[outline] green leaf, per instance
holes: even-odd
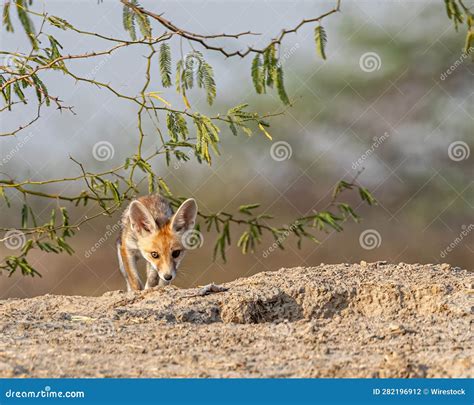
[[[278,62],[276,58],[276,49],[274,43],[265,50],[264,55],[264,60],[263,65],[264,73],[266,76],[266,85],[272,88],[275,81],[276,81],[277,69],[277,64]]]
[[[344,190],[348,189],[352,189],[354,186],[353,184],[343,180],[342,180],[338,182],[334,189],[333,194],[332,192],[332,197],[335,198]]]
[[[14,91],[16,95],[17,95],[20,100],[21,101],[25,104],[27,104],[24,93],[23,92],[21,88],[19,83],[17,82],[16,81],[13,85]]]
[[[18,17],[32,46],[34,50],[38,50],[38,42],[35,31],[34,26],[29,16],[27,11],[28,9],[28,5],[26,1],[22,0],[15,0],[17,11]]]
[[[3,12],[3,20],[2,18],[3,25],[4,25],[7,32],[14,32],[13,26],[11,22],[10,13],[10,4],[12,4],[8,1],[4,3]]]
[[[326,60],[326,56],[325,49],[327,41],[327,36],[325,31],[323,27],[321,26],[316,26],[315,28],[314,37],[318,54],[322,57],[323,60]]]
[[[261,205],[258,203],[255,203],[251,204],[243,205],[239,207],[239,211],[248,215],[253,215],[253,213],[251,211],[251,210],[259,207]]]
[[[360,187],[359,188],[359,194],[361,199],[366,202],[370,206],[375,204],[376,202],[376,200],[372,195],[366,188]]]
[[[159,60],[161,77],[163,87],[169,87],[172,85],[171,76],[171,55],[170,46],[165,41],[160,48]]]
[[[466,54],[473,53],[472,48],[474,44],[474,27],[470,27],[470,28],[467,33],[465,42],[464,53]]]
[[[217,146],[219,139],[219,128],[214,124],[212,122],[209,117],[204,116],[196,113],[193,117],[197,132],[197,139],[195,149],[199,157],[203,158],[207,163],[211,164],[211,156],[209,152],[209,147],[211,147],[215,154],[220,155]]]
[[[169,112],[167,115],[167,127],[171,138],[173,142],[178,142],[179,137],[184,141],[186,140],[189,133],[186,121],[182,114],[175,112]]]
[[[28,218],[28,207],[25,203],[22,207],[21,216],[21,227],[23,228],[27,228]]]
[[[265,81],[263,69],[262,58],[260,54],[256,54],[252,62],[251,70],[251,74],[255,90],[259,94],[265,93]]]
[[[202,81],[202,86],[199,87],[204,87],[206,91],[207,101],[209,105],[212,105],[217,93],[216,86],[214,78],[213,68],[204,60],[200,68],[197,73],[198,77],[198,81],[199,85]]]
[[[37,96],[39,103],[41,103],[44,99],[47,106],[51,105],[50,104],[50,100],[48,96],[48,91],[45,85],[39,78],[35,73],[31,77],[35,85],[35,88]]]
[[[73,28],[73,26],[65,20],[56,16],[48,16],[47,18],[51,25],[52,25],[63,30],[66,30],[70,28]]]
[[[276,86],[278,94],[280,99],[285,105],[289,105],[290,103],[288,96],[284,87],[283,75],[283,71],[281,66],[279,66],[276,71],[277,72],[276,77]]]
[[[165,182],[163,178],[159,177],[158,180],[158,185],[160,190],[167,196],[172,196],[172,193],[166,182]]]
[[[136,35],[135,20],[135,15],[132,11],[128,6],[124,5],[123,8],[123,16],[122,20],[124,29],[128,32],[130,36],[133,41],[136,41],[137,37]]]
[[[241,248],[242,253],[245,254],[247,253],[249,246],[249,240],[251,237],[251,233],[250,235],[249,231],[245,231],[241,236],[238,241],[237,244],[237,246]]]
[[[180,79],[180,85],[177,84],[178,93],[185,94],[185,90],[193,88],[195,81],[196,81],[199,88],[205,88],[208,104],[212,105],[216,95],[216,86],[214,76],[213,68],[204,58],[201,52],[197,51],[192,51],[185,58],[184,63],[182,62],[177,66],[177,76],[179,73]],[[178,72],[180,69],[181,73]]]
[[[152,36],[152,31],[150,23],[148,16],[138,11],[133,10],[132,12],[134,12],[136,16],[136,21],[138,22],[138,26],[143,37],[147,38],[151,38]]]

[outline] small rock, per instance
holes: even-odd
[[[391,334],[403,334],[406,332],[405,328],[401,325],[393,323],[389,325],[389,330]]]
[[[367,267],[367,262],[363,260],[361,261],[360,262],[360,266],[365,267]]]
[[[447,263],[443,263],[440,265],[440,269],[444,271],[449,270],[451,267],[451,265]]]

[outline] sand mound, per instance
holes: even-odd
[[[295,268],[263,273],[225,284],[227,291],[205,294],[202,289],[180,289],[170,287],[137,293],[109,292],[100,297],[43,296],[30,299],[0,301],[0,377],[333,377],[474,377],[472,319],[474,283],[472,272],[444,265],[393,265],[380,262],[360,265],[323,265],[312,268]]]

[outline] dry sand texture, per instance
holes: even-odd
[[[225,284],[227,291],[204,294],[204,290],[169,287],[138,293],[110,292],[100,297],[54,296],[49,295],[28,299],[11,299],[0,302],[0,377],[474,377],[472,324],[473,272],[444,265],[365,263],[358,264],[323,265],[311,268],[295,268],[263,273]]]

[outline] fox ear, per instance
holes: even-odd
[[[180,232],[189,230],[194,228],[198,209],[196,201],[192,197],[183,202],[174,215],[171,222],[172,229],[176,232]]]
[[[157,226],[155,221],[152,215],[144,205],[138,201],[133,201],[130,205],[129,211],[129,215],[133,229],[139,232],[145,231],[150,233],[157,230]]]

